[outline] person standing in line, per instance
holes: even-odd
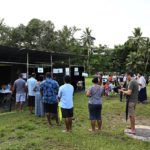
[[[135,134],[135,118],[134,113],[136,105],[138,101],[138,82],[134,79],[134,75],[133,73],[129,71],[129,72],[126,73],[126,76],[129,81],[128,89],[127,92],[125,88],[122,88],[121,90],[124,94],[128,96],[128,112],[130,119],[130,127],[127,128],[130,130],[125,133],[131,134]]]
[[[139,90],[138,101],[142,103],[146,100],[147,100],[147,96],[146,87],[146,81],[144,77],[143,75],[142,77],[142,73],[138,73],[137,77],[139,78],[137,79],[139,86]]]
[[[97,119],[98,128],[96,129],[99,131],[101,131],[102,121],[101,117],[102,105],[102,101],[101,96],[105,95],[104,94],[103,89],[102,87],[98,85],[98,78],[95,78],[91,81],[93,82],[93,86],[91,86],[88,90],[86,94],[87,97],[89,97],[89,106],[88,104],[89,110],[89,114],[91,122],[91,127],[93,128],[88,130],[91,132],[95,132],[95,123]]]
[[[43,80],[43,76],[41,74],[38,79],[38,81],[37,85],[35,89],[36,93],[35,98],[35,115],[41,117],[45,116],[44,108],[44,104],[42,102],[42,96],[40,92],[40,84],[41,84]]]
[[[36,95],[35,89],[37,85],[37,80],[34,78],[36,78],[36,74],[34,73],[32,73],[31,76],[32,77],[27,80],[28,94],[28,102],[29,110],[30,114],[34,114],[33,111],[33,109],[35,105],[35,93]]]
[[[125,73],[124,75],[120,75],[118,80],[119,86],[120,84],[120,89],[125,88],[126,88],[127,80],[126,75],[125,77]],[[120,102],[122,102],[123,93],[120,91]]]
[[[14,86],[13,91],[17,90],[16,91],[16,96],[15,111],[17,112],[18,103],[20,103],[20,112],[23,112],[23,102],[25,102],[26,98],[26,84],[25,80],[22,79],[22,74],[20,74],[18,79],[14,82]]]
[[[51,75],[48,71],[46,74],[46,80],[43,81],[40,86],[40,90],[42,95],[42,100],[44,104],[45,108],[45,110],[48,122],[49,127],[52,127],[51,118],[50,114],[52,113],[56,119],[56,125],[59,126],[60,126],[60,124],[58,120],[58,103],[57,94],[59,89],[59,85],[58,82],[52,79],[51,80]]]
[[[66,130],[61,131],[64,133],[71,132],[72,132],[72,125],[73,109],[73,98],[74,88],[70,83],[70,78],[71,77],[67,76],[65,77],[64,78],[64,85],[60,87],[58,94],[58,100],[60,101],[60,105],[62,113],[62,117],[65,118]]]

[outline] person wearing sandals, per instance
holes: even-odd
[[[64,78],[64,85],[61,86],[58,93],[58,100],[60,101],[60,105],[62,113],[62,117],[65,118],[66,130],[61,131],[64,133],[72,132],[72,125],[73,109],[73,98],[74,88],[70,83],[70,78],[71,77],[67,76],[65,77]]]
[[[134,113],[136,105],[138,101],[138,88],[139,90],[138,82],[135,80],[134,75],[133,73],[129,71],[129,72],[126,73],[126,76],[129,81],[128,89],[127,92],[125,88],[120,89],[122,90],[120,91],[123,92],[126,96],[127,94],[129,98],[128,99],[129,102],[128,107],[128,114],[130,118],[130,125],[131,123],[130,127],[126,127],[130,130],[126,131],[126,133],[131,134],[135,134],[135,118]]]
[[[99,85],[98,84],[98,78],[95,78],[92,80],[93,84],[88,90],[86,94],[86,96],[90,97],[89,98],[89,102],[88,106],[89,110],[89,117],[91,121],[91,127],[93,128],[88,130],[91,132],[95,132],[95,123],[97,119],[98,128],[96,129],[99,131],[101,130],[102,122],[101,116],[102,106],[102,101],[101,97],[104,95],[103,88]]]
[[[42,96],[40,92],[40,84],[41,84],[43,80],[43,76],[41,74],[38,79],[37,85],[34,90],[36,91],[35,100],[35,115],[39,117],[44,117],[45,115],[44,109],[44,105],[42,101]]]

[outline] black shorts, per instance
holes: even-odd
[[[28,96],[28,106],[30,106],[34,107],[35,105],[35,96]]]
[[[62,114],[62,118],[69,118],[73,117],[73,108],[69,109],[67,109],[61,108]]]
[[[45,112],[48,113],[50,113],[57,114],[58,104],[59,103],[52,104],[44,103]]]
[[[88,105],[89,109],[89,112],[90,120],[101,120],[101,117],[102,105],[98,104],[90,104]]]

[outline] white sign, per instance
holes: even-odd
[[[61,68],[55,69],[57,68],[53,69],[53,72],[54,74],[63,73],[63,68]]]
[[[59,68],[58,71],[58,73],[63,73],[63,68]]]
[[[78,67],[74,68],[74,71],[77,72],[78,72]]]
[[[27,73],[22,73],[22,77],[23,79],[27,79]]]
[[[83,72],[82,75],[82,77],[88,77],[88,74]]]
[[[42,67],[38,67],[38,73],[44,73],[44,69]]]
[[[69,76],[70,74],[70,68],[65,68],[66,76]]]
[[[58,73],[58,69],[53,69],[53,73],[56,74]]]

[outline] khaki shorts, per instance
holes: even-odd
[[[137,104],[133,102],[129,102],[128,110],[128,114],[129,116],[133,116],[134,118],[134,113],[136,105]]]

